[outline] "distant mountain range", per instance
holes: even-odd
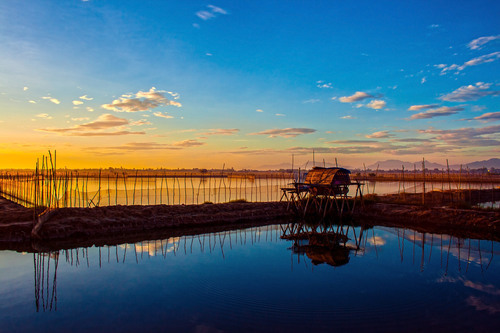
[[[397,169],[401,170],[403,165],[406,168],[404,169],[413,170],[415,166],[417,170],[422,168],[422,160],[412,163],[399,160],[387,160],[385,161],[379,161],[367,166],[367,169],[377,170],[377,166],[379,170],[392,170]],[[500,169],[500,158],[493,158],[488,160],[478,161],[473,162],[462,165],[462,168],[476,169],[483,168],[491,168]],[[445,165],[428,161],[425,161],[425,167],[428,169],[444,169],[448,166]],[[454,164],[456,165],[450,165],[450,169],[460,169],[460,165]]]
[[[378,166],[378,170],[401,170],[403,164],[406,170],[413,170],[415,165],[417,170],[421,170],[422,166],[422,161],[411,162],[407,162],[399,160],[388,160],[384,161],[380,161],[366,166],[367,169],[376,170]],[[491,159],[463,164],[462,168],[476,169],[483,168],[491,168],[500,169],[500,158],[491,158]],[[280,163],[282,164],[264,165],[258,167],[259,170],[270,170],[291,169],[291,163]],[[446,169],[446,165],[429,161],[425,161],[425,165],[426,169],[440,169],[438,170]],[[459,170],[461,165],[456,164],[450,165],[450,169]],[[300,167],[304,169],[311,169],[313,165],[309,162],[306,166],[302,165]],[[357,167],[342,165],[338,165],[351,170]],[[325,167],[334,167],[336,164],[326,163]],[[316,166],[323,166],[323,163],[316,163]],[[299,165],[295,165],[293,169],[298,169]],[[363,169],[363,166],[358,166],[357,169]]]

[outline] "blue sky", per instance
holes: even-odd
[[[130,1],[43,1],[3,0],[0,4],[0,141],[1,167],[31,167],[36,157],[50,149],[57,149],[61,163],[70,167],[219,167],[223,164],[237,168],[255,168],[289,163],[293,154],[298,165],[311,161],[313,149],[317,159],[333,162],[336,156],[343,165],[356,166],[386,159],[399,159],[413,162],[423,158],[442,163],[446,158],[455,163],[498,157],[500,137],[499,82],[500,46],[500,4],[496,1]]]

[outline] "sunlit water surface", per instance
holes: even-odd
[[[500,246],[497,242],[463,239],[442,235],[421,234],[408,230],[386,228],[343,230],[350,240],[333,251],[302,251],[295,246],[293,241],[281,239],[284,227],[276,225],[249,229],[98,248],[78,249],[48,253],[18,253],[10,251],[0,251],[0,332],[23,331],[77,332],[100,331],[142,331],[233,332],[237,331],[312,332],[344,330],[353,331],[482,331],[494,329],[500,324]]]

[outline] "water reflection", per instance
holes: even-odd
[[[45,311],[57,310],[57,272],[59,260],[59,251],[55,252],[43,253],[33,253],[34,273],[35,306],[38,313],[41,309]]]
[[[170,237],[163,239],[86,248],[77,248],[55,251],[33,253],[35,307],[36,311],[57,311],[58,296],[57,291],[58,270],[62,264],[65,268],[62,273],[67,273],[67,267],[92,270],[102,268],[106,265],[135,265],[152,258],[159,260],[182,256],[220,257],[226,265],[232,265],[225,259],[229,252],[256,244],[264,245],[271,243],[279,246],[273,246],[274,250],[264,247],[269,254],[280,249],[291,252],[291,266],[289,271],[294,271],[296,263],[312,268],[316,266],[346,270],[348,266],[364,264],[386,266],[388,261],[395,262],[397,266],[390,266],[393,271],[397,271],[399,266],[410,264],[411,270],[418,272],[437,271],[443,282],[461,283],[465,288],[472,288],[490,295],[498,296],[498,286],[474,283],[460,277],[451,279],[450,271],[466,273],[473,267],[482,274],[488,271],[498,250],[498,243],[492,241],[472,239],[463,239],[448,235],[422,233],[407,229],[383,228],[367,228],[350,224],[296,222],[287,224],[276,225],[195,235]],[[471,295],[468,300],[470,305],[490,312],[498,310]],[[230,256],[232,260],[239,260],[238,253]],[[370,260],[360,261],[366,255]],[[180,258],[184,263],[189,259]]]
[[[282,232],[281,238],[294,242],[291,248],[293,254],[297,255],[297,259],[300,263],[300,257],[306,255],[314,266],[325,263],[331,266],[341,266],[347,264],[350,260],[349,255],[351,250],[357,251],[361,250],[361,241],[363,237],[364,228],[362,226],[358,231],[359,237],[357,237],[355,228],[348,225],[329,223],[324,221],[320,222],[312,222],[300,221],[281,226]],[[354,235],[355,244],[348,243],[351,239],[348,237],[350,229]]]

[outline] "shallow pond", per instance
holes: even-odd
[[[445,235],[423,234],[409,230],[378,227],[366,230],[334,226],[327,231],[348,236],[326,249],[317,238],[314,246],[298,236],[295,241],[282,239],[281,235],[292,236],[299,230],[293,225],[276,225],[248,229],[112,246],[73,249],[46,253],[19,253],[11,251],[0,251],[0,331],[39,331],[62,332],[114,331],[231,332],[240,331],[271,332],[315,332],[341,330],[356,331],[483,331],[500,325],[500,243],[486,240],[459,239]]]

